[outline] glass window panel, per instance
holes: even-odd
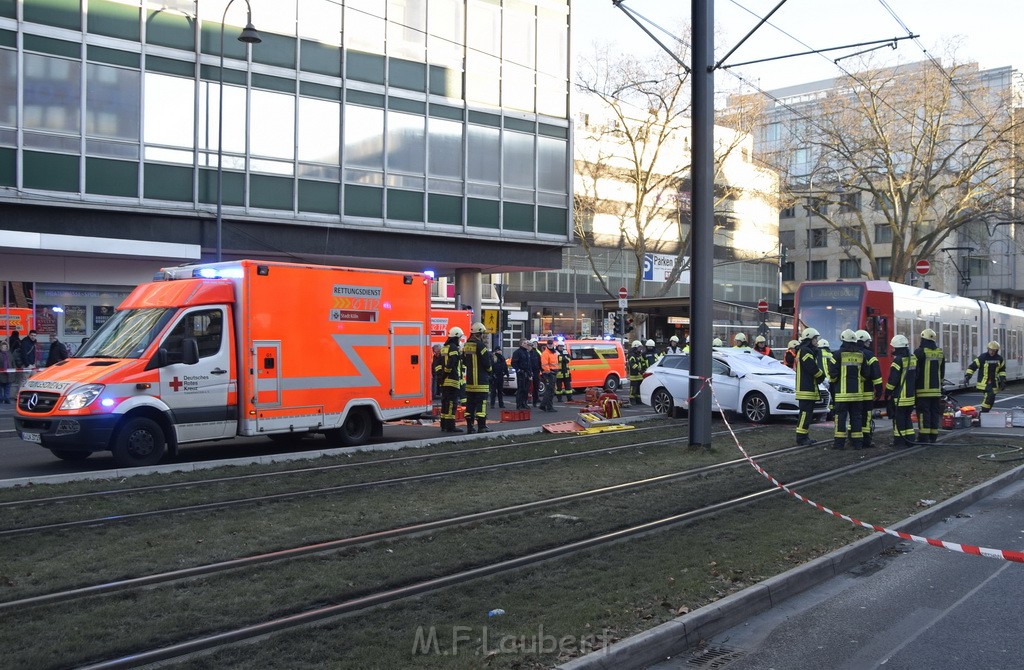
[[[436,40],[428,38],[428,49],[434,49],[443,50],[445,44],[461,53],[464,43],[464,4],[462,0],[430,0],[428,7],[428,21],[427,30],[430,36],[436,36]],[[433,60],[433,52],[431,62],[438,62]]]
[[[380,169],[383,169],[383,158],[384,110],[376,109],[346,104],[344,126],[345,152],[346,165]]]
[[[350,9],[356,10],[362,13],[380,17],[384,17],[386,10],[386,0],[347,0],[343,4]]]
[[[144,139],[146,143],[189,148],[194,147],[194,80],[151,72],[146,72],[145,77],[144,128]],[[151,157],[147,149],[147,158]],[[155,160],[166,160],[160,157]]]
[[[388,159],[388,169],[423,174],[425,170],[425,117],[393,111],[388,111],[387,143]]]
[[[567,145],[566,141],[554,138],[539,136],[538,141],[538,188],[549,191],[566,192],[567,187],[566,166]]]
[[[138,143],[131,143],[87,138],[86,143],[86,154],[92,156],[104,156],[135,159],[139,158],[140,151]]]
[[[252,8],[252,15],[254,24],[257,28],[269,31],[272,27],[273,33],[293,37],[296,33],[296,0],[250,0]],[[306,5],[306,0],[301,4]]]
[[[538,51],[537,66],[540,71],[564,79],[569,76],[567,15],[563,12],[559,12],[539,7],[537,32],[538,36],[537,45]]]
[[[476,181],[488,182],[498,184],[500,179],[500,131],[496,128],[480,126],[468,124],[467,178]]]
[[[24,91],[23,124],[26,129],[46,130],[77,133],[80,129],[81,92],[80,87],[81,63],[65,59],[27,53],[24,56]]]
[[[139,137],[141,76],[139,71],[89,63],[87,67],[86,100],[86,134],[95,137],[104,137],[138,141]]]
[[[0,49],[0,125],[15,126],[17,118],[17,54],[14,50]]]
[[[295,96],[287,94],[253,89],[251,93],[251,109],[250,150],[253,155],[283,159],[293,159],[295,139]]]
[[[246,109],[245,88],[225,83],[223,92],[224,102],[224,113],[223,151],[241,154],[245,152]],[[200,132],[199,141],[200,149],[217,152],[218,108],[219,104],[218,83],[203,81],[200,85]]]
[[[442,176],[458,178],[462,178],[463,149],[462,124],[458,122],[435,118],[430,118],[428,122],[429,136],[429,175],[434,176]]]
[[[501,41],[501,10],[498,0],[468,0],[467,7],[467,17],[468,21],[467,34],[467,45],[471,50],[500,57]]]
[[[342,9],[340,3],[330,0],[306,0],[299,6],[298,23],[298,31],[300,37],[335,46],[341,46]]]
[[[516,186],[526,188],[534,188],[534,168],[535,164],[534,151],[534,136],[513,132],[506,132],[504,136],[503,153],[503,165],[504,185],[509,186]]]
[[[302,161],[339,165],[340,161],[340,103],[324,100],[300,97],[299,102],[298,147],[298,159]]]
[[[250,169],[254,172],[261,172],[274,174],[291,176],[294,172],[294,164],[291,162],[278,161],[263,159],[252,158],[250,161]],[[244,169],[243,165],[239,164],[238,169]]]
[[[466,53],[466,97],[468,101],[485,104],[497,107],[500,102],[500,92],[501,76],[500,59],[471,50]]]
[[[537,113],[544,114],[560,118],[568,118],[568,97],[566,80],[553,78],[538,74],[537,91]]]
[[[77,154],[80,149],[80,141],[78,135],[57,135],[45,133],[25,131],[23,134],[23,143],[26,148],[46,149],[63,153]]]
[[[423,62],[425,57],[426,37],[426,8],[424,0],[389,0],[388,17],[388,55]]]
[[[504,40],[502,46],[502,55],[505,62],[509,61],[532,68],[535,64],[536,36],[535,10],[533,5],[517,0],[506,0],[503,25]]]
[[[503,106],[519,110],[534,112],[534,71],[528,68],[506,62],[502,68],[501,91]]]
[[[343,42],[347,48],[377,54],[384,54],[386,27],[384,19],[372,16],[353,7],[351,2],[345,6]]]

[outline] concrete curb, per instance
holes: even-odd
[[[0,480],[0,488],[10,488],[20,486],[64,483],[78,481],[116,479],[149,474],[201,471],[220,467],[254,465],[303,460],[310,460],[325,456],[334,456],[366,451],[392,451],[408,448],[420,448],[447,442],[462,442],[481,438],[478,434],[438,435],[428,438],[398,442],[283,453],[206,461],[177,463],[133,468],[123,468],[98,471],[67,473]],[[543,432],[543,426],[506,430],[500,430],[489,434],[489,440],[505,436],[524,435]],[[635,423],[663,417],[654,414],[608,420],[613,423]]]
[[[557,670],[584,670],[642,668],[679,654],[755,615],[779,605],[788,599],[843,573],[904,540],[886,534],[876,533],[870,536],[694,611],[597,651],[557,666]],[[891,529],[918,535],[926,528],[1002,488],[1024,478],[1024,464],[952,498],[893,525]]]

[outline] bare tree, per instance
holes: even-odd
[[[1011,202],[1013,163],[1020,156],[1013,144],[1021,129],[1010,86],[997,86],[979,75],[977,64],[941,66],[936,60],[900,66],[870,69],[843,79],[821,99],[801,106],[789,129],[795,144],[787,147],[786,167],[794,173],[791,178],[812,196],[808,209],[838,235],[846,257],[869,261],[860,271],[866,277],[902,281],[918,259],[932,256],[956,231],[972,226],[1007,219]],[[892,234],[888,253],[891,264],[887,277],[879,277],[874,248],[875,230],[880,227]]]
[[[575,84],[585,99],[585,110],[576,128],[575,192],[576,232],[607,295],[614,296],[606,272],[595,263],[594,248],[619,248],[634,257],[636,270],[631,280],[633,296],[641,293],[645,253],[674,254],[674,263],[664,282],[649,297],[665,296],[689,266],[690,230],[690,82],[688,74],[669,56],[654,59],[613,52],[604,46],[582,62]],[[719,179],[726,159],[746,141],[743,132],[719,133],[716,139],[716,212],[728,213],[728,202],[737,195],[734,188]],[[729,110],[731,122],[743,120],[748,128],[755,124],[751,104],[761,102],[748,97],[747,104]]]

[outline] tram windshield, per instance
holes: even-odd
[[[839,335],[845,329],[857,330],[861,328],[860,319],[863,312],[863,300],[864,286],[857,284],[811,284],[799,286],[796,306],[798,331],[811,326],[820,332],[822,338],[829,340],[833,348],[839,348],[841,341]]]

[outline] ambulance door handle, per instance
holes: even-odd
[[[226,374],[227,372],[228,371],[218,368],[211,370],[211,374],[219,375],[222,374]]]

